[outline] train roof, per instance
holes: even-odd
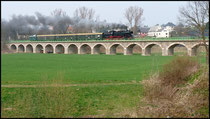
[[[40,35],[34,35],[29,37],[33,37],[36,36],[39,37],[52,36],[66,36],[79,35],[100,35],[104,33],[78,33],[76,34],[54,34]]]

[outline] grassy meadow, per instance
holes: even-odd
[[[140,82],[151,73],[161,70],[161,66],[172,60],[175,56],[166,56],[154,55],[150,56],[132,55],[128,56],[120,55],[76,55],[54,54],[2,54],[1,63],[1,85],[43,85],[56,84],[54,85],[63,84],[76,84],[78,85],[67,87],[1,87],[1,117],[30,117],[34,118],[45,117],[135,117],[139,102],[143,95],[143,88]],[[205,58],[201,58],[201,62],[205,63]]]
[[[26,85],[35,84],[40,84],[40,81],[49,81],[53,79],[57,75],[62,75],[66,84],[70,83],[71,84],[78,84],[107,83],[128,82],[135,81],[139,81],[143,78],[141,77],[152,71],[157,70],[161,67],[161,65],[169,61],[173,58],[170,56],[165,57],[161,56],[152,56],[154,57],[147,56],[133,55],[129,56],[119,55],[76,55],[54,54],[2,54],[2,84],[22,84]]]

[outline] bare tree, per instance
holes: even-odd
[[[132,25],[134,16],[134,12],[133,7],[128,7],[130,8],[127,8],[125,12],[125,16],[128,21],[130,25],[130,28],[134,27]]]
[[[53,17],[54,18],[53,23],[54,24],[53,27],[53,33],[59,33],[64,34],[66,33],[69,26],[72,22],[70,18],[66,13],[66,12],[61,9],[56,9],[52,12],[51,13],[51,14]]]
[[[77,17],[78,17],[82,19],[92,20],[95,14],[95,12],[92,8],[90,9],[89,9],[85,7],[81,7],[77,9],[76,9],[74,13],[74,16]]]
[[[95,11],[91,8],[90,10],[89,8],[88,15],[87,16],[89,20],[93,19],[94,15],[95,15]]]
[[[74,17],[78,20],[75,22],[77,22],[74,26],[74,32],[78,33],[79,32],[88,32],[88,33],[92,32],[93,28],[93,21],[94,23],[93,19],[95,14],[95,12],[92,8],[90,9],[85,7],[81,7],[77,9],[76,9],[74,13]]]
[[[139,26],[142,20],[143,10],[142,8],[135,6],[137,7],[134,7],[135,12],[134,13],[134,32],[136,36],[137,30],[137,26]]]
[[[137,33],[137,26],[139,26],[142,21],[143,11],[144,10],[140,7],[136,6],[132,6],[128,8],[127,8],[124,15],[125,15],[125,17],[128,21],[130,25],[130,27],[133,31],[135,36]],[[133,25],[134,23],[134,27]]]
[[[180,15],[179,20],[185,23],[187,23],[187,25],[196,27],[199,31],[200,32],[200,36],[204,45],[206,52],[206,61],[208,65],[209,59],[209,48],[207,44],[208,40],[206,40],[205,35],[205,33],[207,22],[209,22],[209,1],[190,1],[186,7],[181,7],[179,11],[180,13]]]
[[[52,13],[51,11],[51,15],[54,16],[58,16],[62,17],[63,16],[67,16],[65,11],[64,11],[61,9],[55,9]]]

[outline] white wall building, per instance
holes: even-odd
[[[148,32],[148,36],[152,36],[151,37],[155,36],[156,32],[161,29],[161,26],[154,26],[150,28]]]
[[[159,38],[165,38],[170,37],[170,32],[173,31],[173,28],[169,26],[163,27],[162,29],[162,27],[158,25],[159,26],[155,26],[151,27],[148,33],[148,36]]]

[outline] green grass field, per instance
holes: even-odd
[[[91,83],[110,83],[123,82],[140,81],[144,75],[150,72],[158,69],[163,64],[169,61],[173,57],[167,56],[168,57],[156,56],[145,56],[145,57],[138,55],[129,56],[119,55],[76,55],[54,54],[2,54],[2,84],[38,84],[44,80],[48,81],[53,79],[57,74],[63,74],[65,83],[85,84],[86,83],[90,84]]]
[[[20,88],[14,87],[11,88],[1,87],[1,117],[68,117],[135,117],[135,112],[142,97],[142,86],[139,82],[151,73],[161,69],[161,66],[174,58],[174,56],[149,56],[133,55],[129,56],[119,55],[76,55],[54,54],[2,54],[1,71],[1,85],[32,85],[55,84],[89,84],[85,86],[59,87],[40,87],[32,88],[24,87]],[[202,62],[205,62],[205,58],[202,58]],[[114,84],[125,83],[121,85],[115,85]],[[113,84],[113,85],[100,85],[102,84]],[[92,84],[99,84],[97,85],[90,85]]]

